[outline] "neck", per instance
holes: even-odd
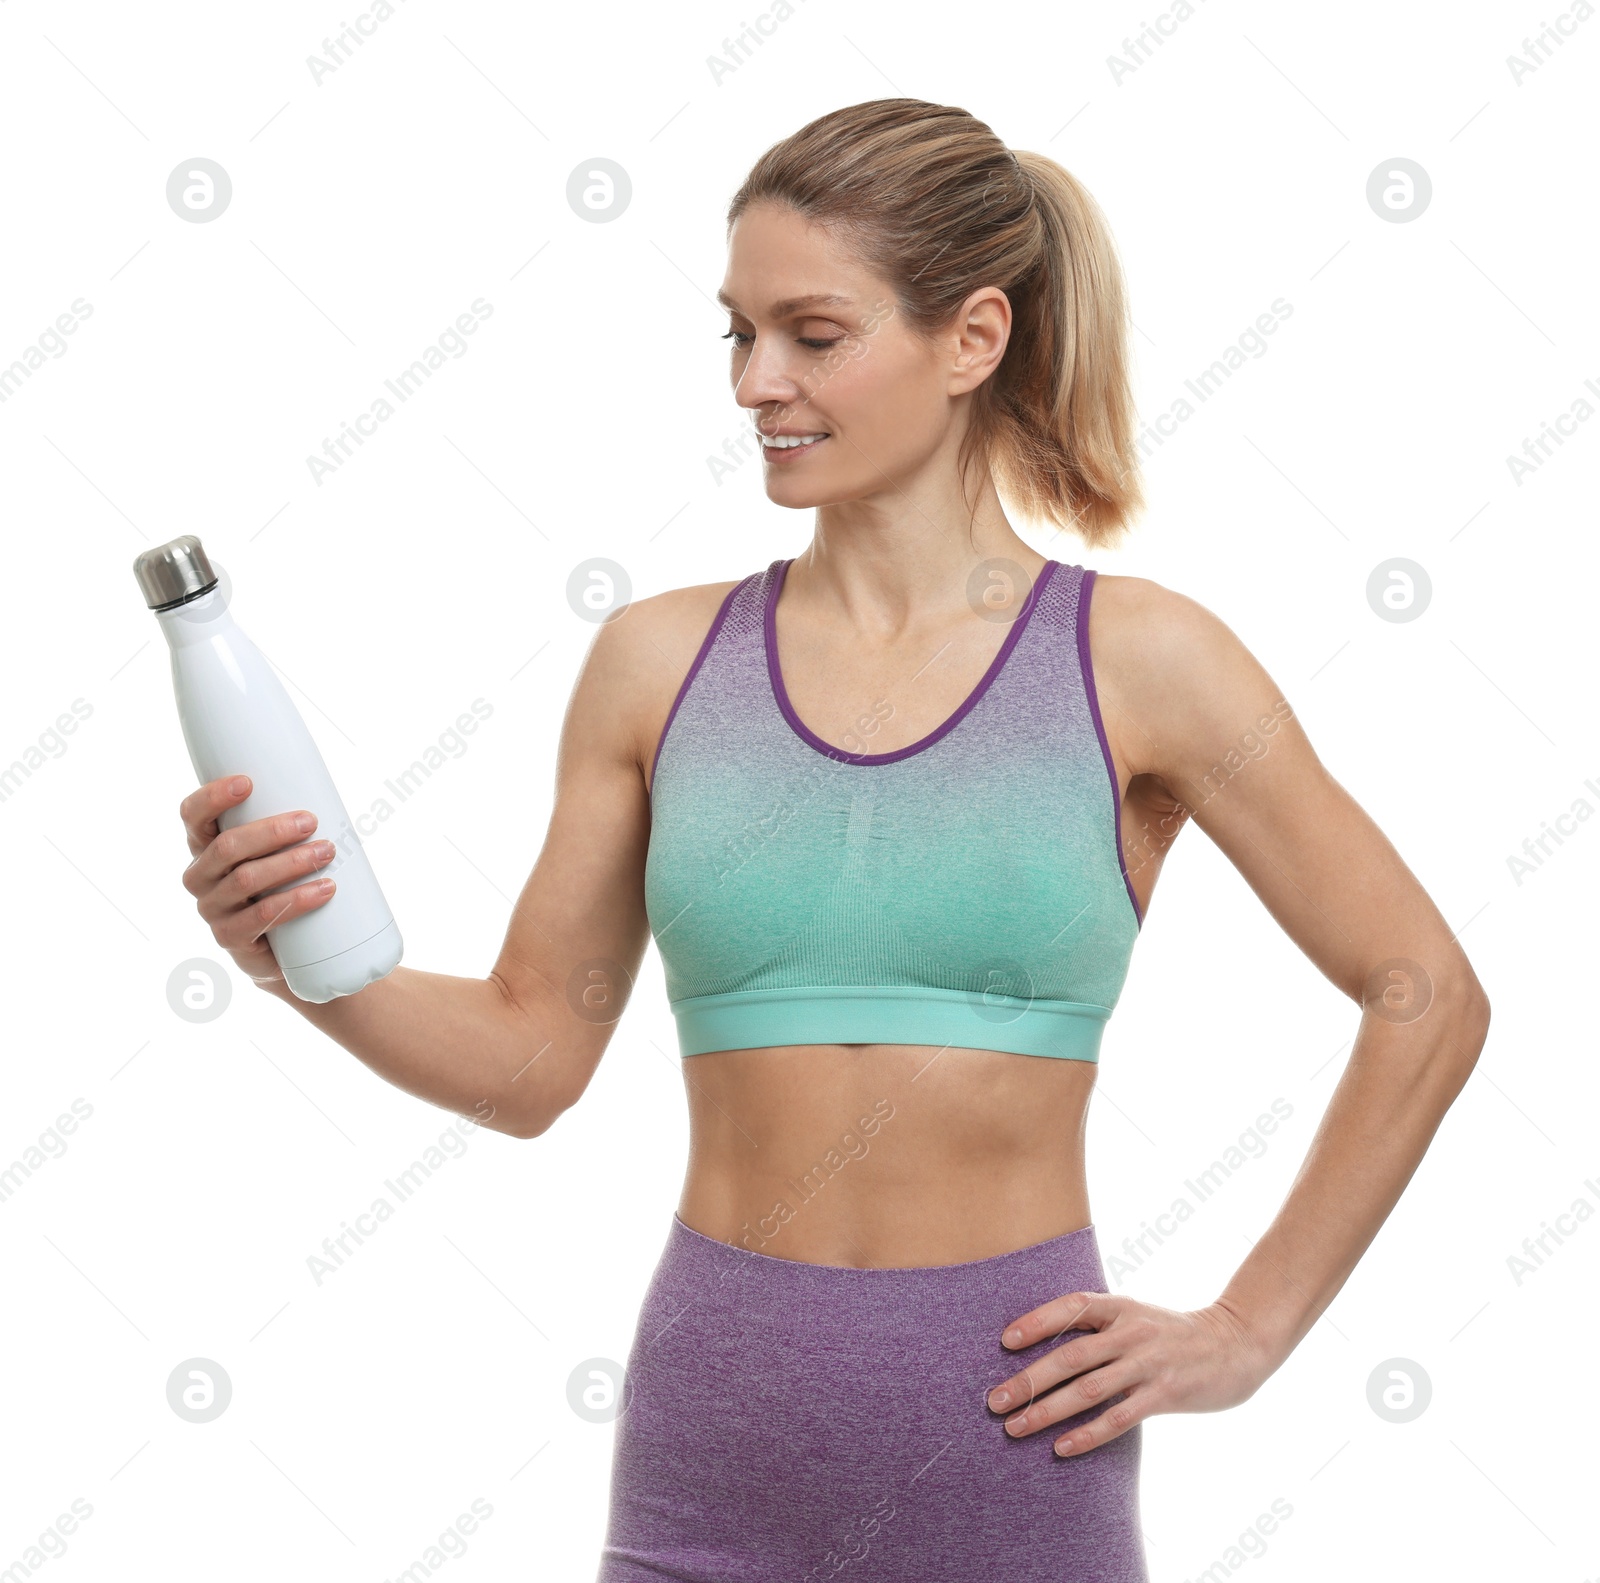
[[[785,602],[830,604],[857,628],[894,631],[924,615],[966,608],[979,611],[1022,600],[1048,559],[1018,536],[1006,516],[989,473],[970,509],[955,496],[897,494],[893,500],[857,500],[817,508],[813,539],[796,557],[785,578]]]

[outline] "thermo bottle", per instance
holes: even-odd
[[[328,874],[336,880],[335,894],[321,906],[270,927],[265,934],[290,990],[303,1001],[321,1003],[355,992],[388,974],[402,960],[402,939],[353,824],[307,726],[268,662],[230,615],[226,595],[198,537],[188,534],[137,556],[133,569],[147,605],[155,612],[171,651],[173,681],[182,730],[195,771],[203,783],[238,772],[251,777],[251,795],[219,815],[219,829],[304,808],[319,821],[307,841],[330,839],[337,850],[329,864],[261,893],[270,896]]]

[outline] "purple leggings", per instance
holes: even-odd
[[[830,1583],[1100,1583],[1148,1583],[1137,1504],[1142,1424],[1088,1453],[1058,1458],[1052,1442],[1105,1409],[1105,1402],[1020,1440],[1009,1437],[985,1398],[994,1386],[1081,1330],[1011,1352],[999,1343],[1005,1324],[1045,1301],[1075,1290],[1107,1291],[1093,1226],[976,1262],[930,1267],[862,1268],[807,1263],[735,1247],[690,1229],[676,1214],[641,1310],[616,1423],[609,1522],[597,1583]]]

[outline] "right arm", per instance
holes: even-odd
[[[645,773],[674,695],[726,585],[703,585],[639,602],[597,629],[567,707],[558,750],[555,799],[546,839],[515,907],[497,961],[486,979],[459,977],[400,967],[357,992],[321,1004],[301,1001],[288,988],[264,934],[269,925],[326,903],[314,880],[271,896],[260,893],[326,865],[295,823],[295,809],[219,832],[216,816],[244,798],[229,791],[232,776],[205,783],[180,806],[194,860],[182,877],[216,939],[258,986],[290,1006],[383,1078],[411,1094],[519,1139],[537,1137],[580,1097],[603,1055],[637,972],[649,933],[642,886],[651,819]]]

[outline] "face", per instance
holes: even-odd
[[[727,273],[719,297],[729,313],[731,372],[736,398],[759,432],[767,494],[777,504],[800,508],[905,495],[947,462],[951,468],[966,426],[968,397],[998,365],[1010,324],[1009,303],[994,287],[974,292],[934,344],[910,332],[888,283],[863,267],[831,233],[783,206],[757,203],[740,216],[730,235]]]

